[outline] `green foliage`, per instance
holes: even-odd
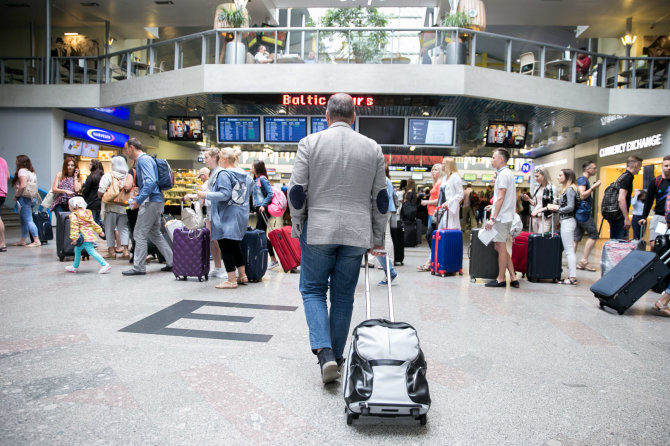
[[[218,20],[227,22],[232,28],[238,28],[242,27],[245,22],[246,18],[242,9],[220,9],[219,14]]]
[[[344,39],[340,50],[340,54],[347,54],[351,51],[352,58],[359,62],[372,63],[377,63],[381,60],[384,49],[388,41],[388,36],[386,32],[382,31],[367,32],[361,31],[351,31],[350,33],[334,32],[333,35]],[[352,27],[356,28],[375,27],[387,27],[389,16],[382,13],[376,8],[338,8],[336,9],[328,9],[321,19],[320,24],[325,27]],[[324,33],[325,38],[331,33]],[[351,41],[348,43],[349,35]]]
[[[464,28],[470,26],[470,19],[468,15],[464,12],[455,12],[457,13],[450,14],[444,17],[441,23],[442,26],[449,27],[457,27]]]

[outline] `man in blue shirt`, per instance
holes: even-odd
[[[161,217],[164,207],[164,200],[157,184],[158,173],[155,161],[148,155],[144,153],[141,142],[135,138],[131,138],[124,144],[124,154],[130,159],[135,161],[136,181],[139,192],[135,198],[129,200],[128,204],[131,209],[139,209],[137,220],[133,234],[135,243],[134,254],[134,267],[121,273],[126,276],[146,274],[146,258],[148,250],[147,239],[151,240],[156,246],[166,260],[166,266],[160,269],[167,272],[172,271],[172,250],[161,233]]]

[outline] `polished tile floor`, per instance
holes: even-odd
[[[121,277],[128,262],[114,260],[111,275],[98,275],[95,261],[83,262],[78,274],[65,273],[52,243],[39,249],[11,248],[0,256],[0,444],[147,444],[151,445],[218,444],[481,444],[557,445],[668,444],[670,437],[670,388],[668,384],[670,357],[670,320],[654,315],[650,307],[658,295],[650,292],[622,317],[602,310],[587,289],[600,274],[578,271],[579,287],[521,281],[521,289],[493,289],[471,283],[467,274],[462,277],[439,278],[413,269],[429,254],[426,246],[408,249],[394,291],[397,318],[417,327],[429,366],[428,375],[433,402],[425,428],[411,420],[365,419],[347,427],[340,385],[322,386],[315,357],[309,351],[307,330],[298,289],[299,275],[270,271],[262,282],[230,290],[215,290],[213,282],[179,281],[152,263],[145,277]],[[373,286],[373,315],[386,315],[386,289]],[[357,289],[353,324],[364,320],[363,275]],[[372,272],[374,284],[383,277],[379,270]],[[15,241],[17,233],[9,231],[8,241]]]

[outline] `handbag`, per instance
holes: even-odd
[[[50,208],[53,202],[54,198],[54,194],[52,190],[50,189],[43,199],[42,198],[41,206],[46,209]]]
[[[184,203],[182,199],[181,204],[181,220],[187,229],[192,230],[199,229],[205,227],[205,220],[202,214],[201,206],[199,201],[195,201],[192,203],[193,209],[189,206],[190,207],[184,207]]]
[[[115,204],[116,199],[120,193],[121,189],[120,181],[112,176],[111,178],[111,182],[109,186],[101,198],[104,203],[109,204]],[[126,201],[127,203],[127,198]]]
[[[396,212],[392,212],[391,214],[390,221],[390,228],[393,229],[397,229],[398,227],[398,223],[400,219],[398,214]]]

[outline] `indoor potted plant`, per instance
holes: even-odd
[[[350,59],[358,63],[380,63],[388,38],[387,33],[383,31],[353,31],[348,33],[333,32],[333,34],[343,40],[339,52],[339,59],[346,60]],[[376,8],[362,8],[345,8],[329,9],[320,20],[320,24],[325,27],[386,27],[388,23],[388,17]],[[330,32],[325,31],[322,35],[332,39]],[[351,36],[351,43],[346,39]]]
[[[215,28],[240,28],[249,26],[249,17],[246,8],[247,0],[235,0],[234,3],[223,3],[218,6],[215,13]],[[225,64],[244,64],[246,61],[246,46],[242,41],[242,34],[237,32],[237,39],[234,34],[230,34],[226,33],[225,60]]]
[[[449,42],[446,46],[446,64],[465,64],[466,58],[466,45],[456,31],[453,34]],[[464,28],[469,26],[470,22],[468,15],[464,12],[453,12],[442,19],[441,25],[445,27],[453,27]]]

